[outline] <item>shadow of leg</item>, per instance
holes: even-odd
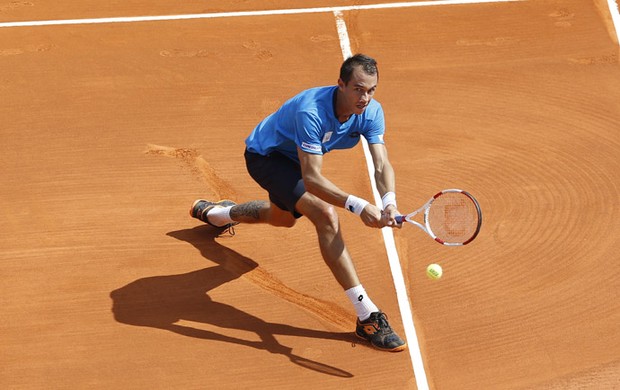
[[[273,335],[277,334],[351,342],[352,338],[351,333],[339,333],[293,327],[289,325],[266,322],[259,318],[226,304],[215,302],[207,295],[208,291],[237,278],[241,275],[233,272],[219,265],[182,274],[148,277],[139,279],[110,293],[113,302],[112,311],[116,320],[121,323],[167,330],[184,336],[238,344],[283,355],[296,364],[330,375],[349,377],[353,375],[340,369],[294,355],[291,349],[280,344]],[[260,341],[249,341],[178,323],[183,321],[210,325],[222,328],[237,329],[253,332],[260,336]],[[249,264],[245,263],[247,269],[252,269]]]
[[[167,235],[189,243],[198,249],[203,257],[222,266],[239,277],[243,275],[244,279],[282,299],[306,310],[328,325],[334,326],[341,330],[351,330],[355,323],[355,317],[346,310],[337,304],[319,299],[299,292],[287,286],[275,277],[262,268],[254,261],[234,251],[219,244],[214,238],[217,237],[217,232],[208,225],[203,225],[196,228],[170,232]]]

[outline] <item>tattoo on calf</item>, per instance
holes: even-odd
[[[260,209],[264,208],[267,202],[263,201],[256,201],[252,201],[244,203],[237,205],[231,209],[230,216],[234,219],[237,217],[249,217],[259,221],[260,215]]]

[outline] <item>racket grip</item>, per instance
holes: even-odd
[[[395,217],[396,222],[399,224],[403,223],[403,222],[405,218],[404,216],[400,215]]]

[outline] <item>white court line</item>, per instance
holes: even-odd
[[[284,15],[314,13],[327,13],[357,10],[386,9],[393,8],[421,7],[480,3],[515,2],[524,0],[436,0],[435,1],[401,2],[380,4],[345,6],[275,10],[210,13],[194,14],[152,16],[120,17],[81,19],[6,22],[0,23],[0,28],[66,25],[98,24],[111,23],[127,23],[180,20],[197,19],[207,19],[233,17],[254,16]]]
[[[618,3],[614,0],[607,0],[608,5],[614,27],[616,32],[618,44],[620,45],[620,13],[618,9]]]
[[[382,231],[396,293],[410,355],[417,387],[418,390],[428,390],[429,386],[425,371],[417,334],[415,328],[410,304],[398,254],[396,250],[392,228],[384,227]],[[343,58],[345,59],[353,55],[350,45],[350,41],[344,19],[341,11],[333,11],[336,18],[336,22]],[[367,168],[376,205],[382,209],[382,199],[376,188],[376,182],[374,178],[374,167],[367,140],[363,137],[361,137]]]

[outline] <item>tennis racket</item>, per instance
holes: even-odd
[[[408,222],[420,228],[436,241],[444,245],[453,246],[465,245],[471,242],[479,233],[482,221],[482,215],[480,207],[476,199],[468,192],[458,189],[447,189],[438,193],[417,210],[409,214],[395,217],[398,223]],[[412,219],[421,212],[423,216],[423,224]]]

